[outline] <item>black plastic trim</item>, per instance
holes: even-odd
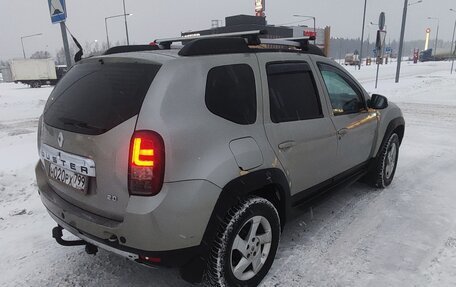
[[[356,181],[360,178],[367,173],[369,164],[371,160],[368,160],[346,171],[339,174],[334,177],[312,187],[306,190],[293,195],[291,199],[293,208],[299,207],[308,203],[328,192],[344,187]]]
[[[102,55],[108,55],[120,53],[134,52],[147,51],[155,50],[159,50],[159,48],[158,46],[150,45],[131,45],[129,46],[119,46],[113,47],[105,51],[106,52]]]
[[[193,40],[186,44],[178,53],[178,55],[183,56],[212,55],[224,54],[237,53],[247,53],[251,52],[244,38],[238,37],[221,37],[219,38],[211,38],[199,39]]]
[[[217,233],[218,228],[226,216],[229,209],[234,206],[246,196],[271,185],[275,187],[281,198],[281,206],[278,208],[282,211],[281,218],[282,224],[284,224],[291,210],[290,201],[291,196],[287,178],[283,172],[277,168],[270,168],[252,172],[232,180],[224,187],[217,201],[204,234],[201,246],[204,250],[208,251]]]

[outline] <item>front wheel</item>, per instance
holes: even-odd
[[[273,262],[278,246],[280,235],[280,219],[277,211],[273,204],[264,198],[254,197],[245,200],[229,211],[227,217],[222,225],[215,241],[213,244],[206,271],[205,282],[205,286],[257,286],[262,280],[268,272]]]
[[[394,177],[397,165],[400,144],[399,137],[396,133],[392,133],[382,146],[374,167],[371,173],[369,183],[375,187],[380,188],[384,188],[390,185]]]

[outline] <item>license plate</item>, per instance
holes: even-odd
[[[85,190],[86,184],[87,186],[88,177],[63,168],[55,165],[54,164],[50,164],[50,170],[49,174],[51,178],[55,180],[63,183],[71,187],[81,191]]]

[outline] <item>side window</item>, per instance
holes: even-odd
[[[299,62],[292,62],[288,63],[267,64],[267,73],[269,89],[270,113],[272,122],[276,123],[302,120],[319,118],[323,117],[319,96],[317,91],[315,81],[310,68],[307,63]]]
[[[333,110],[334,115],[339,115],[346,114],[357,113],[365,109],[364,103],[362,99],[362,93],[356,87],[351,80],[344,76],[342,72],[335,68],[328,65],[322,64],[318,64],[327,89],[329,95]]]
[[[252,68],[246,64],[237,64],[235,65],[228,65],[212,68],[208,73],[206,85],[206,89],[205,100],[207,108],[214,114],[235,123],[245,125],[255,123],[257,114],[256,90],[254,74]]]

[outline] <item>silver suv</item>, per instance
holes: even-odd
[[[73,66],[50,95],[39,124],[38,147],[41,159],[36,166],[36,176],[42,202],[58,225],[52,233],[57,242],[65,246],[84,245],[88,254],[96,254],[99,247],[146,265],[180,267],[182,278],[190,282],[202,282],[211,286],[257,286],[273,264],[281,232],[294,210],[316,195],[362,178],[369,184],[381,188],[388,186],[394,177],[400,144],[404,134],[404,119],[399,108],[380,95],[370,96],[355,79],[339,65],[323,56],[320,50],[303,38],[276,40],[260,38],[261,31],[195,38],[157,40],[156,45],[119,47],[109,50],[102,56],[85,59]],[[81,240],[71,241],[62,239],[63,228]],[[172,42],[184,42],[182,49],[170,49]]]

